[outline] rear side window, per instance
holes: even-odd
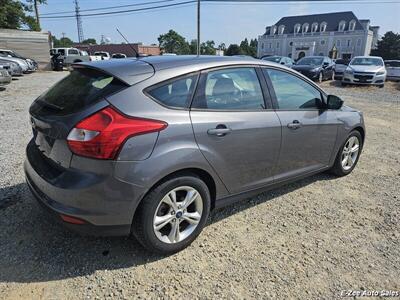
[[[78,50],[74,49],[69,49],[68,52],[69,55],[78,55],[79,54]]]
[[[97,102],[103,98],[127,87],[127,85],[114,77],[110,75],[94,69],[86,69],[75,69],[66,77],[60,81],[43,94],[37,99],[32,107],[37,113],[63,115],[70,114],[81,110]]]
[[[189,102],[195,86],[196,80],[198,75],[196,74],[191,75],[174,79],[166,83],[153,87],[146,91],[147,93],[163,105],[174,108],[186,108],[189,106]]]

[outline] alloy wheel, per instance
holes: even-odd
[[[346,142],[342,152],[341,158],[341,162],[342,168],[346,171],[350,170],[352,168],[358,157],[360,148],[360,143],[359,139],[355,136],[351,136]]]
[[[153,226],[154,232],[158,239],[163,242],[168,244],[181,242],[192,234],[197,227],[202,217],[203,209],[203,200],[199,192],[191,186],[180,186],[168,192],[161,200],[156,210],[153,220]]]

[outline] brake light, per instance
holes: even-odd
[[[105,159],[115,159],[120,149],[127,139],[133,136],[160,131],[166,128],[168,124],[162,121],[132,117],[123,115],[112,107],[108,107],[88,117],[80,122],[72,129],[67,138],[68,144],[71,150],[75,154],[92,158]]]

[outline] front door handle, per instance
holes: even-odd
[[[207,132],[210,135],[214,135],[220,137],[224,136],[228,134],[233,130],[229,128],[226,125],[220,124],[215,127],[217,128],[212,129],[208,129]]]
[[[303,126],[302,125],[298,120],[297,120],[295,120],[291,123],[287,124],[287,127],[290,129],[296,130],[297,129]]]

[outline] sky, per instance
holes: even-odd
[[[201,41],[214,40],[217,45],[224,42],[227,46],[232,43],[238,43],[245,38],[255,38],[264,33],[265,27],[276,23],[280,18],[285,16],[346,11],[353,11],[359,19],[371,19],[371,25],[381,26],[379,32],[382,36],[386,31],[392,31],[400,33],[400,0],[395,3],[388,3],[394,1],[384,0],[355,0],[349,3],[315,3],[303,2],[286,4],[274,3],[201,3]],[[116,31],[117,26],[130,42],[141,42],[145,44],[158,43],[157,39],[160,34],[165,33],[171,28],[189,40],[196,38],[196,4],[189,4],[182,7],[163,8],[153,11],[129,13],[120,15],[88,17],[82,17],[84,38],[94,38],[99,42],[102,35],[111,39],[114,44],[124,41]],[[77,42],[77,28],[75,19],[47,19],[41,18],[41,25],[42,29],[50,32],[60,38],[63,32],[67,36]],[[79,0],[81,9],[85,9],[147,2],[148,0]],[[47,0],[48,5],[41,5],[39,9],[40,13],[49,13],[74,10],[73,0]],[[372,1],[376,3],[365,3]]]

